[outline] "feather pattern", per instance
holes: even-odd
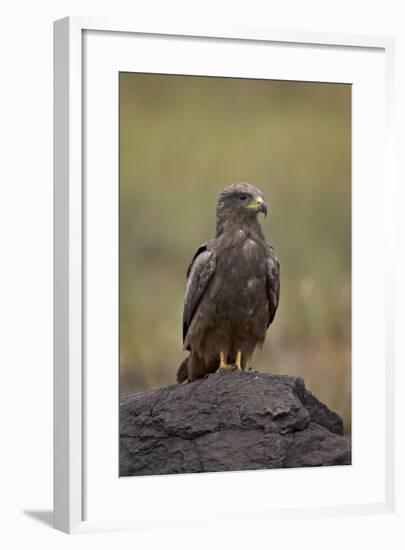
[[[279,303],[280,293],[280,264],[275,254],[272,246],[268,244],[269,254],[270,254],[267,260],[266,272],[267,280],[267,293],[269,304],[269,319],[267,327],[273,322]]]
[[[215,270],[216,261],[214,253],[207,251],[205,244],[200,246],[194,257],[187,271],[188,277],[184,299],[183,326],[183,342],[185,345],[185,349],[189,349],[188,345],[185,343],[188,329],[192,320],[193,316]]]

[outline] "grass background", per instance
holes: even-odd
[[[281,265],[281,297],[279,309],[262,351],[256,352],[251,366],[256,370],[303,376],[308,388],[343,417],[347,434],[351,428],[351,85],[120,73],[120,386],[122,395],[175,383],[175,371],[183,357],[181,327],[186,268],[199,244],[214,236],[215,227],[215,204],[221,188],[236,181],[249,181],[261,189],[269,206],[269,216],[263,221],[266,237],[274,246]]]

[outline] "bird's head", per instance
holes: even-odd
[[[231,185],[227,187],[220,193],[217,205],[217,216],[218,220],[223,219],[238,221],[247,221],[253,218],[256,218],[259,213],[263,213],[266,217],[268,209],[267,205],[264,201],[261,191],[250,183],[244,182],[240,182]]]

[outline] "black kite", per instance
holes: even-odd
[[[278,306],[280,290],[279,263],[274,253],[273,247],[266,243],[258,217],[259,212],[267,214],[267,206],[260,191],[250,183],[242,182],[228,186],[220,193],[217,205],[217,225],[215,238],[200,246],[194,256],[187,272],[187,283],[184,300],[183,335],[184,349],[191,352],[178,369],[177,378],[179,383],[186,380],[193,381],[215,371],[219,368],[235,368],[244,370],[256,347],[263,345],[267,329],[273,320]]]

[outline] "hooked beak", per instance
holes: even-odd
[[[268,207],[265,201],[263,199],[258,208],[259,213],[260,212],[263,213],[265,217],[267,217],[268,209]]]
[[[267,204],[261,196],[256,197],[252,202],[252,203],[248,205],[248,208],[250,208],[258,212],[259,212],[263,213],[265,217],[267,216],[268,208]]]

